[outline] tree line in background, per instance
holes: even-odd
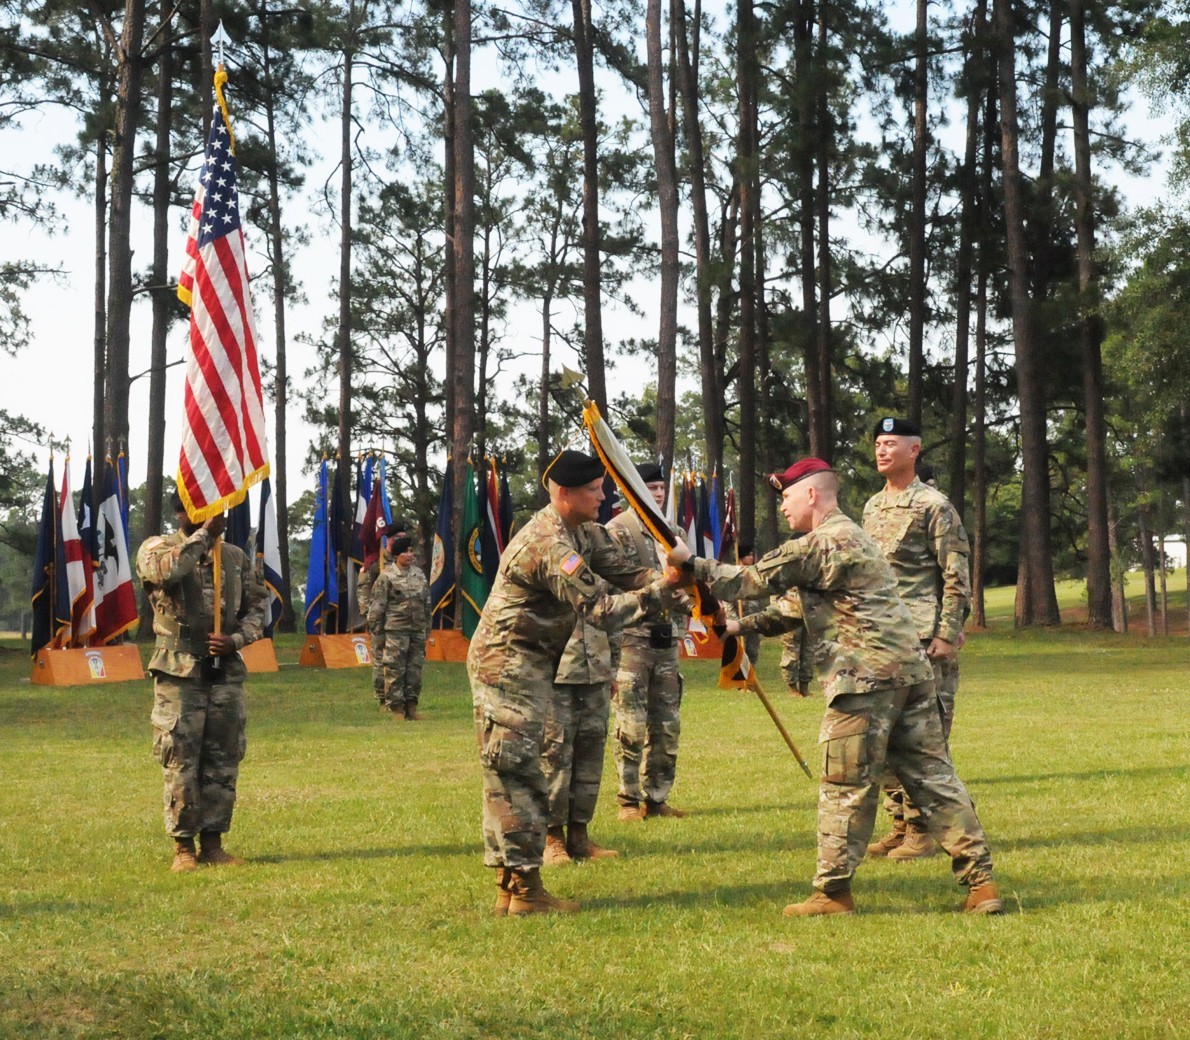
[[[89,199],[94,211],[94,445],[128,443],[130,382],[149,375],[149,443],[139,536],[162,530],[166,369],[170,328],[182,318],[167,250],[190,204],[212,80],[211,34],[221,19],[235,44],[226,61],[258,311],[271,331],[276,496],[285,581],[291,588],[290,533],[303,530],[311,499],[286,487],[287,415],[298,406],[322,433],[305,458],[384,451],[401,511],[419,518],[429,544],[441,457],[502,457],[522,507],[541,499],[537,474],[577,427],[579,400],[555,375],[565,364],[585,372],[586,391],[639,455],[735,476],[741,537],[770,547],[780,538],[778,513],[756,479],[801,454],[821,455],[845,475],[856,505],[873,485],[870,432],[876,415],[905,414],[925,427],[924,447],[972,534],[975,624],[982,624],[984,583],[1017,582],[1016,624],[1058,624],[1055,575],[1085,576],[1090,625],[1124,627],[1123,570],[1139,562],[1146,574],[1149,631],[1158,629],[1164,537],[1190,528],[1190,347],[1184,334],[1190,282],[1186,207],[1129,208],[1109,177],[1145,175],[1154,157],[1129,137],[1125,91],[1139,88],[1171,116],[1174,187],[1185,186],[1190,148],[1190,9],[1184,0],[908,3],[903,29],[877,1],[742,0],[716,11],[661,0],[520,0],[492,7],[465,0],[316,2],[95,0],[86,4],[0,0],[0,131],[50,107],[70,113],[78,136],[51,156],[9,151],[0,162],[0,220],[55,225],[54,191]],[[340,230],[323,327],[301,334],[316,350],[310,371],[289,372],[287,315],[317,287],[300,285],[293,264],[324,215]],[[0,538],[21,549],[39,480],[19,442],[46,437],[33,423],[4,414],[13,438],[0,445]],[[52,271],[9,257],[0,279],[0,348],[14,354],[29,342],[21,290]],[[149,372],[128,370],[132,307],[152,307]],[[151,259],[133,267],[134,213],[151,214]],[[609,400],[617,370],[651,374]],[[640,332],[609,342],[607,310]],[[475,69],[499,88],[472,90]],[[678,396],[680,373],[699,388]]]

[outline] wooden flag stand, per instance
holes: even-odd
[[[279,671],[273,640],[269,638],[263,638],[245,646],[239,653],[249,673],[263,673]]]
[[[70,686],[141,680],[145,679],[145,670],[136,644],[127,643],[119,645],[72,649],[57,649],[43,648],[37,652],[32,668],[31,681],[33,685]]]
[[[458,629],[432,629],[428,635],[426,642],[426,661],[459,662],[466,661],[470,641]]]
[[[368,633],[348,633],[329,635],[306,635],[298,662],[301,667],[309,667],[335,669],[369,666],[373,664],[370,640]]]

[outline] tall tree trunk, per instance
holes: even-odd
[[[1157,634],[1156,617],[1156,595],[1155,580],[1156,562],[1153,541],[1152,518],[1152,506],[1145,500],[1138,508],[1139,536],[1144,585],[1144,594],[1147,635],[1151,638]],[[1142,470],[1140,474],[1140,489],[1142,500],[1147,498],[1148,488],[1148,474]]]
[[[679,261],[678,194],[673,136],[665,103],[661,14],[661,0],[647,0],[646,23],[647,74],[651,139],[658,186],[658,200],[661,227],[660,284],[660,316],[657,355],[657,452],[661,458],[664,470],[668,472],[673,461],[675,428],[677,308]]]
[[[141,91],[145,61],[142,52],[144,36],[145,0],[126,0],[118,59],[119,66],[109,228],[105,414],[103,431],[115,450],[127,445],[128,429],[130,317],[132,298],[131,218],[137,130],[141,113]]]
[[[1075,165],[1075,220],[1077,232],[1087,470],[1088,559],[1087,570],[1088,625],[1097,629],[1111,627],[1110,553],[1107,535],[1107,461],[1101,349],[1104,328],[1099,309],[1098,273],[1094,256],[1095,242],[1087,70],[1085,30],[1085,0],[1070,0],[1071,59]]]
[[[473,479],[467,462],[470,455],[474,420],[475,340],[474,286],[475,179],[473,137],[473,102],[471,91],[472,15],[471,0],[456,0],[454,25],[456,52],[454,88],[455,108],[454,131],[454,203],[455,217],[453,262],[455,271],[454,368],[448,373],[449,393],[454,396],[453,425],[449,433],[454,461],[453,482],[453,529],[456,534],[456,574],[462,574],[462,555],[464,490],[467,481]],[[457,619],[460,624],[463,598],[457,598]]]
[[[825,79],[828,36],[827,3],[820,3],[818,19],[818,54],[815,102],[815,149],[817,172],[816,199],[817,247],[817,313],[815,325],[817,364],[819,391],[817,395],[820,426],[820,447],[826,454],[818,456],[828,461],[833,461],[834,431],[833,394],[833,332],[831,314],[833,287],[833,269],[830,239],[830,164],[833,127]]]
[[[340,246],[338,300],[339,306],[337,335],[338,355],[339,406],[338,451],[341,464],[348,464],[351,458],[351,410],[352,406],[351,377],[352,372],[351,315],[352,196],[353,190],[352,107],[354,56],[353,47],[349,46],[344,51],[340,128],[341,135],[340,146],[341,181],[340,188]],[[342,532],[336,532],[336,538],[341,539]],[[343,516],[349,512],[345,507]]]
[[[914,129],[910,219],[908,393],[908,408],[911,421],[920,424],[922,420],[924,336],[926,297],[926,211],[928,64],[928,31],[927,0],[916,0],[915,60],[914,77]]]
[[[738,522],[741,541],[754,543],[756,534],[755,509],[757,412],[755,383],[756,349],[755,231],[759,205],[758,157],[756,153],[757,131],[757,42],[752,0],[738,0],[737,13],[739,120],[737,159],[740,196],[739,356],[740,456],[741,479]]]
[[[986,329],[988,273],[985,245],[981,244],[976,299],[976,362],[973,441],[972,446],[973,481],[972,493],[974,517],[972,567],[972,623],[979,628],[987,628],[985,604],[985,575],[987,568],[988,535],[987,527],[986,422]]]
[[[1025,238],[1025,213],[1018,153],[1017,101],[1011,0],[994,0],[999,66],[1004,209],[1020,411],[1023,481],[1017,599],[1014,619],[1017,627],[1060,624],[1054,584],[1050,527],[1050,494],[1043,372],[1033,327],[1028,278],[1028,254]]]
[[[93,442],[92,451],[97,464],[96,473],[102,473],[102,465],[108,450],[105,429],[106,343],[106,290],[108,197],[107,128],[101,127],[95,141],[96,170],[93,207],[94,217],[94,252],[95,275],[93,343]],[[94,481],[96,488],[102,488],[102,478]]]
[[[1114,631],[1122,634],[1128,632],[1128,615],[1125,588],[1125,567],[1120,553],[1119,538],[1119,523],[1113,499],[1109,498],[1109,522],[1108,535],[1112,561],[1112,618]]]
[[[455,266],[453,262],[456,230],[455,199],[455,62],[454,7],[453,0],[445,0],[443,33],[444,41],[444,207],[443,218],[447,248],[447,262],[444,266],[443,282],[444,288],[445,371],[452,374],[456,367],[455,345]],[[445,395],[445,429],[449,440],[455,427],[454,411],[456,404],[455,395],[448,389]]]
[[[583,141],[584,166],[583,191],[583,229],[584,343],[588,392],[605,416],[607,411],[605,365],[601,315],[600,231],[599,209],[597,103],[594,75],[594,49],[591,0],[572,0],[572,9],[579,89],[580,123]]]
[[[675,23],[677,46],[677,76],[683,108],[682,122],[689,162],[695,262],[700,377],[705,424],[705,448],[707,463],[712,471],[723,469],[723,445],[725,436],[723,410],[723,382],[721,369],[716,363],[713,338],[711,262],[709,220],[706,198],[705,161],[699,112],[697,44],[702,3],[696,0],[693,29],[695,45],[689,43],[684,0],[672,0],[671,16]]]

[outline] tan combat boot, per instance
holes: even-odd
[[[196,870],[198,866],[195,849],[195,843],[192,837],[175,839],[175,846],[174,857],[170,869],[174,872],[187,872]]]
[[[645,810],[643,806],[634,803],[632,804],[621,805],[618,814],[618,819],[622,822],[632,822],[645,820]]]
[[[687,817],[687,813],[672,806],[665,802],[652,802],[646,801],[644,809],[644,814],[646,818],[663,817],[678,819]]]
[[[905,861],[931,857],[938,854],[940,847],[928,832],[910,826],[906,832],[905,839],[899,846],[888,853],[887,858],[891,861]]]
[[[200,850],[197,863],[212,866],[241,866],[245,864],[245,860],[231,855],[222,848],[222,833],[210,831],[202,832],[200,840]]]
[[[571,823],[568,829],[566,845],[566,850],[572,860],[611,858],[618,856],[618,851],[601,847],[589,838],[586,824]]]
[[[785,917],[805,917],[835,915],[853,915],[856,908],[848,885],[829,894],[818,890],[804,902],[785,906],[783,912]]]
[[[1003,904],[999,897],[996,885],[992,882],[988,882],[970,888],[963,910],[967,913],[985,915],[998,915],[1004,913]]]
[[[406,701],[404,707],[404,712],[405,720],[411,722],[420,721],[421,717],[417,709],[417,702]]]
[[[543,866],[562,866],[571,863],[571,856],[568,851],[565,836],[564,828],[560,826],[547,828],[546,841],[543,856]]]
[[[509,887],[512,872],[507,868],[498,868],[496,875],[496,880],[498,887],[497,898],[491,914],[496,917],[503,917],[507,916],[511,898]]]
[[[539,868],[518,868],[511,871],[512,876],[509,885],[511,895],[508,911],[509,917],[551,912],[570,913],[577,912],[581,906],[577,902],[560,899],[549,894],[543,887]]]
[[[876,858],[889,856],[893,851],[901,846],[905,842],[907,828],[903,818],[894,818],[892,830],[879,840],[868,845],[866,851],[867,856]]]

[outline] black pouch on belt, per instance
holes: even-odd
[[[673,647],[673,626],[669,623],[651,625],[649,629],[649,644],[652,649],[668,649]]]

